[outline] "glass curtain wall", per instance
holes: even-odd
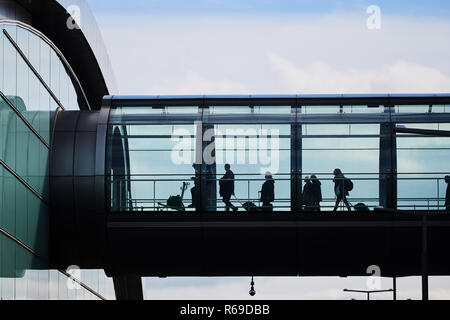
[[[35,33],[20,26],[8,24],[0,24],[0,123],[0,299],[91,299],[114,298],[112,281],[100,270],[91,271],[81,270],[77,277],[84,285],[77,285],[65,271],[51,270],[49,259],[49,176],[50,124],[51,118],[60,104],[65,109],[79,110],[83,106],[79,105],[77,94],[71,79],[63,63],[50,45]]]
[[[398,183],[398,205],[399,209],[418,210],[444,210],[447,186],[444,177],[450,173],[450,166],[446,160],[450,155],[450,137],[407,133],[397,133]],[[399,118],[397,126],[401,128],[440,131],[450,131],[448,120],[449,105],[428,105],[408,106],[398,105],[394,107]],[[416,114],[423,114],[426,116],[418,118]]]
[[[316,204],[313,209],[308,202],[311,198],[309,186],[312,181],[320,185],[320,211],[347,210],[344,200],[339,202],[338,182],[344,179],[351,179],[347,200],[351,211],[372,210],[376,207],[381,207],[418,210],[423,209],[444,209],[446,185],[444,178],[449,169],[445,161],[450,145],[450,138],[407,133],[396,133],[396,128],[410,128],[434,130],[448,130],[450,121],[445,112],[448,106],[400,105],[376,104],[344,105],[336,97],[333,104],[305,104],[301,106],[273,105],[254,106],[240,98],[211,99],[216,103],[193,106],[181,99],[166,99],[149,107],[144,100],[123,104],[119,98],[111,111],[109,134],[110,211],[147,211],[176,212],[211,211],[224,212],[237,208],[242,211],[308,211],[319,209]],[[225,197],[220,183],[227,170],[224,164],[229,164],[234,177],[233,190]],[[263,186],[268,179],[272,180],[273,197],[269,208],[263,204]],[[124,171],[117,161],[115,153],[128,160],[128,169]],[[334,169],[339,169],[344,176],[335,180]]]
[[[322,198],[321,207],[324,211],[334,209],[337,199],[333,171],[339,168],[347,179],[351,179],[354,188],[349,192],[348,199],[351,206],[362,202],[370,208],[379,206],[379,171],[380,135],[379,114],[383,112],[383,107],[379,106],[370,108],[366,105],[354,106],[329,105],[325,106],[318,105],[302,106],[300,116],[303,122],[301,138],[302,142],[302,159],[303,191],[310,177],[315,175],[321,183]],[[338,205],[337,210],[347,210],[342,200]],[[378,118],[370,121],[371,115]]]
[[[261,189],[269,172],[275,182],[276,197],[272,202],[275,210],[290,210],[290,141],[291,107],[251,107],[246,106],[232,107],[165,106],[143,107],[122,106],[114,108],[111,112],[108,139],[108,158],[110,197],[110,210],[115,211],[194,211],[200,209],[207,211],[224,211],[225,207],[220,190],[220,177],[225,174],[224,164],[230,164],[230,169],[234,174],[234,194],[230,200],[232,204],[241,209],[244,203],[252,202],[257,206],[261,206]],[[280,111],[283,118],[280,124],[273,120],[272,114],[280,117]],[[129,170],[123,170],[124,161],[128,156]],[[235,115],[243,116],[242,123],[237,124]],[[263,114],[265,123],[259,123]],[[129,187],[131,192],[123,191]]]

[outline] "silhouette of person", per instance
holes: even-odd
[[[270,172],[266,172],[265,177],[266,180],[263,185],[261,191],[261,197],[260,199],[262,203],[263,207],[263,211],[273,211],[273,205],[270,203],[273,202],[275,198],[274,195],[274,184],[275,182]]]
[[[222,199],[226,206],[226,207],[225,211],[228,212],[231,208],[234,212],[238,212],[238,208],[233,205],[230,200],[232,195],[234,195],[234,174],[231,170],[231,168],[230,164],[225,164],[224,168],[226,172],[223,177],[219,180],[219,188],[220,186],[219,192]]]
[[[312,210],[312,188],[313,186],[309,176],[306,176],[304,180],[305,183],[302,194],[302,204],[304,205],[304,209],[307,210]]]
[[[194,185],[191,189],[191,195],[192,203],[187,207],[190,208],[198,208],[200,203],[199,190],[199,181],[200,177],[201,165],[199,164],[193,164],[192,167],[193,167],[195,172],[195,176],[190,179],[194,181]]]
[[[348,190],[346,190],[345,185],[345,177],[341,170],[337,168],[338,169],[335,169],[333,173],[335,177],[334,177],[333,181],[335,185],[334,189],[336,197],[336,201],[335,206],[333,211],[337,211],[337,209],[341,201],[343,201],[349,211],[351,211],[351,208],[349,203],[347,199],[347,197],[349,194]]]
[[[448,211],[450,211],[450,176],[446,175],[448,176],[445,176],[445,181],[447,184],[446,195],[446,199],[445,204],[447,212]]]
[[[311,175],[311,181],[312,185],[311,190],[311,205],[313,209],[313,211],[320,211],[320,203],[322,200],[321,183],[315,175]]]

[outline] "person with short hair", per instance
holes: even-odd
[[[231,196],[235,194],[234,187],[234,180],[235,182],[234,174],[231,170],[231,168],[230,164],[225,164],[224,168],[226,172],[223,177],[219,180],[219,193],[222,198],[222,199],[226,206],[225,211],[229,212],[232,208],[233,212],[237,212],[238,208],[233,205],[230,200],[231,200]]]
[[[261,197],[260,199],[262,203],[263,209],[263,211],[273,211],[273,207],[272,202],[273,202],[275,198],[274,193],[274,183],[275,183],[271,173],[270,172],[266,172],[265,177],[266,180],[263,185],[261,191]]]
[[[304,210],[311,211],[313,210],[312,205],[312,188],[313,186],[309,176],[306,176],[304,179],[305,184],[303,188],[302,197],[302,205],[304,206]]]
[[[335,185],[334,189],[336,197],[336,201],[335,206],[333,212],[336,212],[339,205],[341,201],[343,201],[349,211],[351,211],[351,207],[347,199],[347,197],[349,194],[348,190],[346,190],[345,185],[345,180],[347,179],[339,168],[336,168],[333,173],[334,177],[333,181]]]

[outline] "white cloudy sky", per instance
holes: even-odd
[[[356,10],[311,10],[303,14],[301,10],[289,10],[289,6],[273,14],[269,9],[252,14],[247,10],[232,10],[207,14],[193,10],[185,14],[181,9],[172,13],[154,13],[150,10],[122,10],[115,0],[115,11],[95,4],[94,11],[113,65],[120,94],[247,94],[356,93],[431,93],[450,92],[450,22],[440,10],[439,1],[431,1],[430,6],[423,9],[426,15],[422,16],[419,9],[410,8],[405,15],[399,7],[391,11],[382,9],[381,30],[369,30],[366,26],[367,15],[363,6]],[[343,288],[365,289],[365,278],[256,278],[257,299],[346,299],[363,297],[342,292]],[[151,299],[247,299],[250,278],[217,279],[179,278],[173,279],[144,279],[145,297]],[[420,299],[420,278],[398,279],[399,298]],[[431,298],[450,298],[450,278],[432,278],[430,282]],[[382,288],[392,288],[390,280],[384,279]],[[391,299],[391,294],[381,294],[373,298]],[[143,7],[143,1],[130,1],[130,6],[135,4]]]
[[[382,15],[381,30],[369,30],[366,26],[366,14],[343,13],[318,15],[285,14],[272,16],[268,14],[254,15],[183,16],[179,15],[167,16],[135,15],[127,21],[127,17],[111,14],[98,17],[117,78],[119,92],[125,94],[220,94],[333,93],[450,92],[450,42],[444,40],[450,38],[450,23],[444,20],[428,17],[424,19]]]

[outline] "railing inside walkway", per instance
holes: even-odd
[[[110,178],[110,212],[194,212],[199,211],[199,200],[203,203],[204,211],[223,212],[227,209],[219,192],[219,182],[221,175],[214,177],[209,176],[202,180],[201,177],[192,177],[192,174],[155,174],[151,175],[134,175],[130,177],[120,177]],[[322,198],[319,208],[313,207],[304,200],[303,189],[305,185],[304,178],[312,174],[303,173],[300,178],[292,179],[290,174],[278,174],[273,176],[274,184],[274,200],[271,204],[270,210],[264,210],[261,198],[261,189],[266,179],[257,174],[234,174],[235,195],[231,197],[230,202],[242,212],[249,211],[248,203],[252,203],[262,211],[285,212],[308,211],[332,211],[336,204],[335,186],[332,175],[326,174],[315,174],[320,182]],[[397,178],[397,209],[410,211],[437,210],[446,210],[446,201],[445,197],[447,185],[443,173],[430,173],[404,174],[398,173]],[[345,174],[353,182],[354,187],[347,197],[352,211],[371,211],[375,208],[381,208],[379,192],[380,178],[379,173]],[[201,190],[193,202],[191,189],[195,187]],[[346,206],[342,200],[337,207],[337,211],[347,211]],[[176,204],[170,203],[169,198],[180,196]],[[299,186],[295,191],[291,188],[296,184]],[[181,199],[183,185],[185,185],[185,191]],[[191,205],[196,201],[198,205]]]

